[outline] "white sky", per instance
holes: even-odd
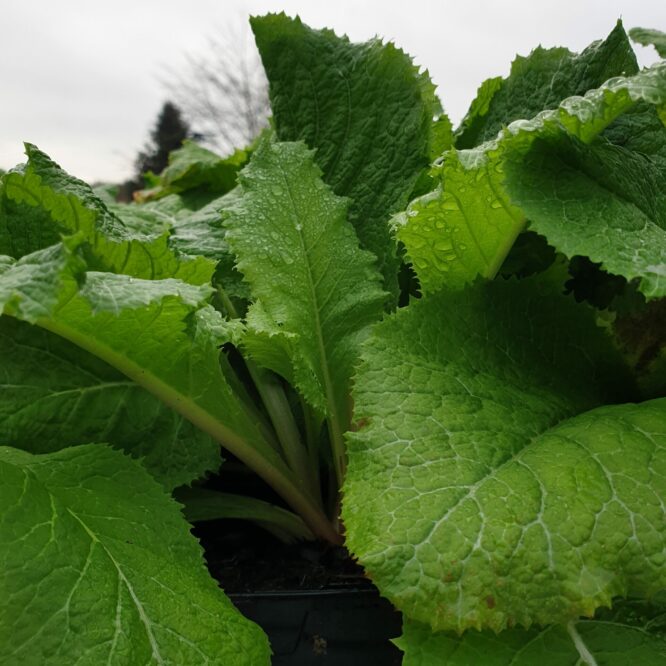
[[[579,52],[593,40],[605,37],[620,16],[627,28],[638,26],[666,30],[666,0],[495,0],[330,1],[280,0],[193,0],[186,6],[184,0],[0,0],[0,167],[8,168],[22,161],[22,141],[34,142],[72,174],[87,180],[121,181],[131,175],[133,159],[143,143],[167,94],[159,81],[166,68],[179,69],[184,65],[184,54],[202,50],[206,39],[223,33],[226,22],[238,22],[238,15],[283,10],[292,15],[298,13],[312,28],[330,27],[360,42],[377,35],[396,43],[429,70],[446,109],[455,124],[462,118],[480,83],[489,76],[506,75],[515,53],[528,54],[535,46],[564,46]],[[649,65],[658,58],[651,48],[636,47],[641,65]]]

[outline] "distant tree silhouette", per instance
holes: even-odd
[[[168,101],[163,104],[155,124],[150,133],[150,141],[139,154],[135,163],[137,172],[140,175],[149,171],[158,174],[167,166],[169,153],[181,147],[183,141],[191,136],[189,125],[183,118],[180,109],[173,103]]]
[[[154,126],[150,132],[150,138],[138,155],[135,161],[135,174],[133,178],[125,182],[119,188],[118,197],[119,201],[130,201],[134,192],[144,187],[144,176],[148,171],[158,175],[168,164],[168,157],[171,152],[181,147],[184,140],[193,136],[188,123],[184,119],[180,110],[174,103],[166,100],[159,113]]]

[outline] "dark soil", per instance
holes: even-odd
[[[400,651],[390,642],[401,633],[401,618],[388,601],[380,597],[376,589],[343,547],[336,547],[319,542],[302,542],[286,545],[255,524],[239,520],[219,520],[198,523],[192,532],[201,542],[210,572],[242,613],[263,628],[271,642],[273,666],[398,666],[402,660]],[[244,492],[279,505],[280,499],[250,476],[236,477],[229,475],[225,478],[217,476],[208,480],[206,486],[229,492]]]
[[[201,541],[210,573],[228,594],[290,590],[355,589],[372,589],[372,585],[364,575],[362,568],[353,561],[345,549],[318,542],[302,542],[290,545],[284,544],[262,529],[244,521],[230,520],[220,520],[198,523],[193,532]]]

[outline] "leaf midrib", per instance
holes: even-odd
[[[338,449],[342,436],[341,421],[337,409],[329,367],[329,361],[324,340],[319,309],[319,301],[313,278],[309,252],[306,248],[303,232],[295,223],[294,228],[299,240],[306,268],[306,275],[308,288],[312,305],[312,313],[315,325],[316,340],[321,360],[320,367],[324,384],[324,388],[329,411],[329,422],[333,436],[333,448]],[[282,164],[278,162],[278,167],[286,189],[291,207],[291,219],[299,219],[299,213],[287,175]],[[344,475],[344,460],[339,450],[333,450],[334,462],[337,476],[340,484]]]

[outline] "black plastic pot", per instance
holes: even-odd
[[[389,641],[401,634],[401,615],[373,589],[353,589],[255,593],[249,594],[230,594],[232,601],[243,614],[261,626],[269,637],[274,654],[272,663],[277,666],[400,666],[402,653]]]

